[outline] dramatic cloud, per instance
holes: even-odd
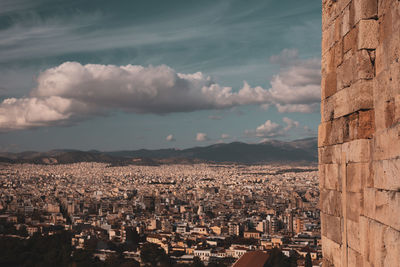
[[[196,137],[196,141],[201,142],[210,140],[209,139],[208,137],[207,134],[203,133],[197,133]]]
[[[176,140],[172,134],[171,134],[167,136],[166,139],[166,140],[170,142],[175,141],[176,141]]]
[[[286,117],[282,119],[286,126],[281,126],[283,125],[270,121],[272,120],[268,120],[263,124],[259,126],[254,130],[247,130],[245,131],[245,135],[249,136],[253,136],[261,138],[273,138],[286,136],[287,134],[291,129],[299,127],[299,122],[298,122]]]
[[[43,72],[37,77],[37,87],[32,90],[29,97],[21,98],[9,98],[0,103],[0,130],[4,131],[72,123],[93,116],[106,115],[114,111],[121,111],[131,113],[167,114],[177,112],[190,112],[200,110],[223,109],[246,105],[276,106],[279,112],[312,112],[318,107],[319,99],[319,63],[315,60],[301,60],[294,57],[289,67],[283,67],[281,73],[273,77],[270,89],[264,89],[258,86],[252,88],[246,81],[240,90],[236,92],[230,87],[225,87],[216,83],[209,77],[199,72],[191,74],[182,74],[165,65],[144,67],[135,65],[120,66],[91,64],[83,65],[76,62],[67,62]],[[277,62],[280,57],[276,57],[272,61]],[[285,52],[293,57],[294,53]],[[289,57],[285,56],[284,65]],[[210,119],[217,119],[220,117],[214,116]]]

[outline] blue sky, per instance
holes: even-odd
[[[1,0],[0,8],[0,151],[45,150],[63,148],[107,150],[201,146],[221,142],[241,141],[255,143],[270,139],[289,140],[315,136],[319,119],[319,83],[321,24],[321,0],[253,0],[171,1],[155,0],[139,1],[131,0],[121,1]]]

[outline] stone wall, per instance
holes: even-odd
[[[321,197],[320,201],[324,266],[383,266],[387,267],[400,266],[400,0],[323,0],[322,33],[322,64],[321,123],[319,127],[319,168]]]

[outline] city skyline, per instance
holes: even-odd
[[[320,83],[320,27],[321,1],[308,1],[304,3],[285,1],[254,1],[243,3],[239,1],[176,1],[167,4],[161,1],[121,1],[120,5],[103,1],[36,1],[22,1],[3,1],[0,13],[0,118],[0,151],[47,150],[61,148],[86,150],[95,149],[101,150],[179,148],[210,145],[215,143],[236,141],[256,143],[271,139],[290,140],[316,136],[319,119]]]

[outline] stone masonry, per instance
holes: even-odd
[[[321,121],[319,128],[319,149],[320,199],[322,234],[322,247],[325,266],[400,267],[400,0],[322,0],[322,66]]]

